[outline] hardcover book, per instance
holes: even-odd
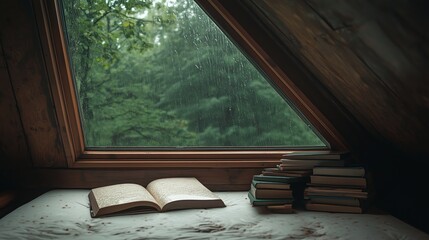
[[[364,199],[368,198],[368,193],[364,191],[361,189],[354,189],[326,187],[309,187],[305,189],[305,194],[307,197],[316,196],[322,196],[343,197],[351,197],[355,198]]]
[[[252,180],[252,184],[255,188],[260,189],[291,189],[291,187],[289,183],[285,183],[275,182],[264,181]]]
[[[294,183],[307,182],[309,178],[307,177],[296,177],[278,176],[267,176],[260,174],[262,175],[254,175],[253,180],[270,182],[287,183]]]
[[[362,213],[363,211],[363,209],[361,207],[351,206],[333,205],[329,204],[318,204],[309,202],[305,205],[307,210],[318,211],[330,212],[339,213]]]
[[[293,190],[287,189],[289,190],[277,189],[263,189],[257,188],[253,185],[251,185],[250,193],[256,198],[261,199],[270,199],[289,198],[293,198],[292,191]]]
[[[92,217],[97,217],[107,215],[128,214],[150,212],[158,211],[161,212],[180,209],[226,207],[222,200],[208,189],[195,178],[165,178],[155,180],[149,183],[146,188],[140,185],[130,183],[111,185],[92,189],[89,194],[90,209]]]
[[[364,177],[366,173],[365,168],[361,167],[315,167],[313,170],[313,174],[316,175],[336,176],[340,176],[359,177]]]
[[[362,199],[349,197],[342,197],[338,196],[334,197],[330,196],[310,196],[310,203],[323,204],[337,205],[352,206],[361,207],[363,202]]]
[[[366,188],[366,178],[358,177],[330,176],[314,175],[312,176],[311,177],[311,184],[324,185],[345,186],[349,186],[362,188]]]
[[[259,199],[252,195],[252,194],[249,190],[248,195],[249,199],[252,206],[260,206],[277,205],[292,204],[293,200],[292,198],[278,199]]]
[[[302,177],[309,176],[312,174],[312,170],[282,170],[278,168],[266,168],[262,171],[262,175],[267,176],[277,176],[296,177]]]

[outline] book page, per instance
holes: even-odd
[[[125,210],[129,208],[140,206],[146,206],[155,208],[160,210],[158,204],[151,194],[143,187],[137,184],[125,183],[127,184],[119,184],[96,188],[92,189],[91,193],[97,205],[94,209],[94,215],[110,214],[111,213]]]
[[[148,184],[147,189],[158,202],[161,209],[166,210],[165,208],[168,204],[177,203],[167,209],[175,209],[209,207],[220,207],[224,206],[222,200],[214,194],[195,178],[167,178],[155,180]]]

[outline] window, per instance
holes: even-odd
[[[78,1],[64,0],[60,4],[54,0],[41,8],[52,15],[44,14],[43,18],[49,52],[48,58],[54,66],[51,73],[59,90],[56,102],[61,105],[59,119],[64,121],[66,133],[63,139],[70,147],[71,166],[95,166],[101,162],[107,166],[129,166],[143,159],[147,166],[159,166],[160,161],[174,167],[178,160],[207,160],[206,166],[218,166],[215,161],[253,161],[255,166],[264,166],[263,160],[276,162],[281,154],[288,150],[308,148],[327,148],[327,144],[288,103],[284,93],[259,70],[226,36],[194,1],[157,0],[151,1],[134,0],[114,1],[99,0],[89,1]],[[225,166],[241,166],[237,163]],[[122,160],[109,162],[103,160]]]
[[[325,146],[307,124],[301,120],[258,70],[252,65],[193,0],[181,1],[107,1],[103,0],[87,1],[75,1],[63,0],[64,19],[70,59],[77,88],[86,147],[99,147],[204,147]]]

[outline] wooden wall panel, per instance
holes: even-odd
[[[362,126],[332,95],[320,82],[302,63],[288,48],[283,41],[271,27],[276,27],[271,25],[267,26],[266,22],[262,21],[257,17],[260,17],[259,10],[255,11],[249,1],[236,1],[220,0],[221,4],[238,23],[250,37],[251,41],[262,47],[262,51],[265,55],[263,56],[270,66],[283,76],[280,84],[274,81],[281,90],[287,95],[289,99],[313,124],[320,133],[326,135],[326,129],[330,129],[332,134],[340,138],[342,145],[346,145],[348,149],[355,153],[359,153],[372,148],[374,141]],[[222,24],[225,20],[212,15],[229,34],[234,38],[234,32],[230,33],[226,27]],[[328,127],[324,130],[316,125],[314,116]],[[289,41],[294,41],[292,36],[288,36],[291,40]],[[285,87],[284,86],[292,87],[292,90]],[[235,38],[237,42],[240,43],[239,39]],[[339,146],[330,146],[334,148]]]
[[[24,173],[21,177],[24,188],[91,188],[103,186],[111,184],[124,183],[129,182],[141,184],[145,186],[151,181],[159,178],[170,177],[188,177],[192,176],[197,178],[205,185],[212,190],[226,191],[227,190],[249,190],[250,184],[253,175],[261,173],[261,169],[211,169],[205,168],[203,169],[161,169],[139,170],[132,169],[112,170],[100,169],[96,170],[74,169],[35,169]]]
[[[10,80],[6,62],[4,58],[3,48],[0,40],[0,108],[1,112],[0,123],[0,167],[3,169],[16,168],[22,166],[29,166],[31,163],[29,158],[27,145],[19,114]]]
[[[349,1],[329,0],[321,1],[307,0],[314,11],[320,15],[329,26],[336,22],[342,22],[335,30],[344,41],[346,46],[359,58],[376,77],[374,84],[379,83],[386,91],[378,93],[388,97],[390,119],[386,122],[379,121],[372,127],[379,128],[384,136],[411,151],[420,151],[427,148],[423,145],[429,140],[426,133],[428,129],[429,114],[425,114],[429,109],[428,95],[429,89],[427,82],[429,78],[429,41],[427,29],[429,29],[429,17],[421,19],[423,13],[419,8],[418,1],[411,1],[407,3],[403,1]]]
[[[350,113],[376,137],[404,151],[415,153],[428,154],[429,131],[428,122],[429,101],[427,96],[429,86],[426,82],[429,78],[428,42],[426,37],[407,27],[406,23],[398,17],[397,8],[389,5],[391,1],[378,1],[376,5],[370,1],[339,1],[334,0],[316,1],[285,0],[269,0],[267,1],[252,1],[254,6],[264,15],[266,23],[280,37],[282,41],[306,66]],[[415,26],[420,29],[423,25]]]
[[[1,1],[0,5],[1,25],[1,36],[12,85],[16,98],[17,104],[27,139],[31,156],[33,160],[33,165],[37,167],[66,167],[66,161],[63,146],[61,140],[56,117],[45,66],[35,21],[33,9],[30,1],[19,0],[21,1]]]

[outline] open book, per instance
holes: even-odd
[[[200,208],[206,208],[225,207],[223,201],[208,189],[195,178],[167,178],[154,180],[148,184],[146,188],[140,185],[131,183],[119,184],[96,188],[92,189],[89,194],[90,209],[92,217],[97,217],[105,215],[148,212],[159,211],[166,211],[179,209]]]

